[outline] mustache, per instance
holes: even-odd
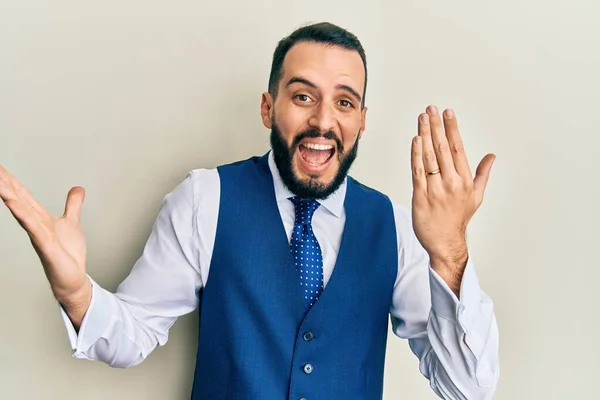
[[[329,131],[322,134],[316,129],[311,129],[306,131],[305,131],[300,134],[296,137],[295,137],[293,141],[292,146],[293,152],[297,148],[300,142],[305,139],[312,138],[322,138],[332,140],[335,142],[339,153],[343,154],[344,150],[342,142],[333,132]]]

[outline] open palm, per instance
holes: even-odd
[[[64,215],[58,217],[52,216],[47,210],[36,201],[26,188],[11,175],[7,170],[0,166],[0,196],[12,214],[29,236],[32,244],[40,259],[54,294],[58,300],[69,301],[87,290],[86,263],[86,248],[85,237],[80,226],[80,216],[85,193],[82,187],[73,187],[68,193]]]

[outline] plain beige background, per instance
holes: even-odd
[[[469,227],[469,241],[482,286],[494,298],[501,336],[501,380],[495,399],[592,399],[597,391],[600,354],[598,312],[598,184],[600,65],[600,6],[597,0],[545,1],[315,1],[112,1],[94,2],[23,0],[0,3],[0,163],[12,172],[55,214],[62,213],[67,189],[77,184],[88,190],[82,219],[89,246],[89,274],[113,291],[139,256],[163,196],[179,183],[189,169],[214,166],[267,151],[268,135],[259,118],[259,97],[266,87],[272,52],[278,40],[305,22],[328,20],[356,32],[366,49],[369,67],[367,128],[352,175],[410,205],[409,148],[418,113],[431,103],[456,109],[472,168],[488,151],[498,154],[484,203]],[[5,207],[0,212],[0,399],[188,399],[196,347],[196,313],[182,318],[172,330],[169,343],[139,366],[126,371],[71,358],[65,331],[38,260],[24,233]],[[435,399],[405,342],[390,336],[385,385],[386,399]]]

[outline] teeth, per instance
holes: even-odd
[[[308,143],[304,143],[303,146],[310,149],[321,150],[330,150],[334,147],[332,145],[322,144]]]

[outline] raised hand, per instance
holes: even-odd
[[[414,191],[412,203],[413,225],[416,236],[429,254],[434,270],[444,279],[457,295],[468,256],[466,241],[466,231],[468,223],[482,202],[495,155],[487,154],[477,167],[475,178],[473,178],[464,150],[458,127],[457,120],[452,110],[445,110],[441,116],[435,106],[429,106],[425,112],[418,117],[418,135],[413,138],[411,160]]]
[[[86,274],[86,247],[85,238],[80,225],[80,217],[85,193],[82,187],[73,187],[68,193],[64,214],[59,217],[54,217],[32,197],[26,188],[0,165],[0,196],[14,217],[27,233],[36,252],[40,259],[53,293],[58,301],[62,303],[74,324],[78,326],[89,305],[91,297],[91,286]]]

